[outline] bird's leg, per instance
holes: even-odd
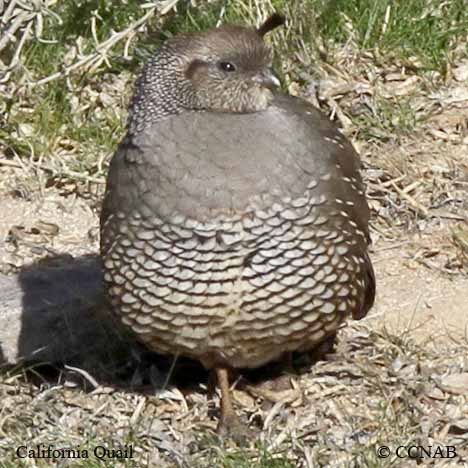
[[[234,409],[232,402],[232,398],[230,390],[228,369],[224,367],[219,367],[215,369],[219,388],[221,392],[221,400],[220,407],[221,411],[220,418],[217,429],[218,434],[221,436],[231,438],[240,445],[244,445],[252,438],[252,434],[246,425],[242,424]]]
[[[332,353],[334,350],[336,340],[337,332],[331,334],[323,341],[316,346],[311,350],[309,352],[309,357],[313,364],[318,361],[326,359],[326,355]]]
[[[212,369],[209,372],[207,384],[207,397],[209,401],[214,399],[213,398],[214,396],[216,391],[216,387],[217,379],[216,370]]]
[[[232,401],[229,382],[229,376],[228,369],[223,367],[219,367],[215,369],[219,388],[221,392],[221,396],[220,409],[221,409],[220,420],[218,426],[218,433],[223,434],[230,432],[231,427],[240,423],[232,405]]]
[[[293,351],[289,351],[285,353],[284,358],[284,369],[286,373],[286,374],[290,374],[293,375],[296,373],[295,371],[293,359]]]

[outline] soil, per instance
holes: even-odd
[[[377,295],[374,307],[365,320],[379,328],[385,327],[394,334],[405,334],[417,342],[425,342],[431,340],[442,342],[456,341],[462,338],[468,339],[468,279],[459,275],[449,275],[421,264],[411,259],[412,254],[397,242],[393,244],[376,245],[372,256],[377,278]]]

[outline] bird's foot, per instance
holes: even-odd
[[[237,415],[234,412],[229,414],[222,416],[218,423],[217,430],[218,436],[224,440],[228,439],[234,441],[239,446],[245,447],[249,445],[252,440],[254,440],[255,433],[248,427],[248,425],[243,423]]]

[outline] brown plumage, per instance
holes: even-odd
[[[182,34],[166,42],[145,67],[137,82],[129,114],[128,133],[112,159],[101,219],[101,247],[108,295],[116,313],[147,345],[158,352],[193,357],[216,372],[222,393],[220,430],[237,423],[229,397],[227,374],[229,368],[256,367],[296,350],[311,350],[332,334],[349,314],[358,319],[366,315],[374,301],[375,279],[367,252],[369,212],[359,171],[359,159],[351,145],[325,116],[305,101],[274,91],[278,81],[270,69],[272,56],[262,36],[283,22],[276,14],[257,29],[229,25],[196,34]]]

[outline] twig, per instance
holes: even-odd
[[[41,85],[62,77],[67,76],[73,71],[87,64],[93,64],[93,62],[102,60],[105,55],[111,47],[131,33],[153,16],[157,10],[157,7],[152,7],[147,13],[124,30],[113,34],[111,37],[96,47],[96,52],[85,57],[60,71],[46,77],[31,84],[33,87]]]
[[[42,163],[31,163],[31,166],[35,168],[50,172],[55,176],[68,176],[68,177],[82,180],[98,184],[105,184],[105,178],[89,176],[72,170],[66,169],[57,169]],[[23,165],[17,162],[5,159],[0,159],[0,166],[5,166],[18,168],[25,169]]]
[[[32,22],[29,22],[26,27],[24,33],[23,33],[9,66],[10,69],[16,66],[17,62],[18,64],[20,54],[23,47],[25,43],[30,31],[32,27]]]
[[[18,15],[9,28],[5,32],[0,39],[0,51],[3,50],[10,41],[12,37],[13,37],[15,33],[24,23],[29,21],[35,17],[36,14],[25,11]]]
[[[79,374],[87,380],[95,389],[99,387],[100,386],[99,384],[94,377],[91,376],[88,372],[83,369],[67,365],[64,365],[64,368],[68,370],[73,371]]]
[[[392,186],[398,193],[402,198],[406,199],[413,208],[425,217],[429,216],[429,210],[418,202],[410,195],[403,190],[398,187],[394,182],[392,182]]]

